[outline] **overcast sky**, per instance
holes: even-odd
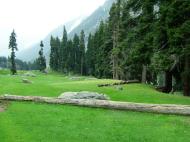
[[[72,20],[82,16],[86,16],[90,14],[105,2],[105,0],[0,0],[0,55],[7,55],[6,50],[4,50],[8,48],[9,37],[12,30],[15,29],[17,36],[18,44],[18,48],[25,48],[29,46],[34,43],[38,42],[42,39],[51,31],[58,26]]]

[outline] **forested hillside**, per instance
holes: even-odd
[[[66,29],[61,41],[57,38],[51,38],[51,56],[50,65],[52,69],[66,73],[70,72],[79,73],[82,75],[93,75],[99,78],[108,78],[128,80],[129,79],[138,79],[145,83],[152,83],[156,84],[158,74],[165,74],[165,85],[161,90],[168,93],[172,91],[172,89],[183,89],[186,96],[190,96],[190,14],[190,3],[186,0],[177,1],[171,0],[164,1],[160,0],[138,0],[140,1],[132,0],[117,0],[117,2],[113,4],[109,14],[110,16],[106,22],[102,21],[95,33],[89,35],[87,48],[85,47],[84,40],[85,36],[83,30],[79,36],[75,35],[73,40],[68,40]],[[174,84],[172,80],[175,80],[176,83]]]

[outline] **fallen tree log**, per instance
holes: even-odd
[[[115,86],[129,84],[136,83],[140,83],[140,81],[138,80],[129,80],[127,81],[123,81],[115,83],[107,84],[98,84],[98,87],[102,87]]]
[[[190,115],[190,106],[188,105],[181,105],[161,104],[147,104],[141,103],[121,102],[115,101],[99,100],[79,99],[62,99],[50,97],[46,97],[30,96],[19,96],[9,95],[5,95],[0,97],[0,100],[15,101],[29,101],[41,103],[56,104],[68,104],[78,106],[82,106],[96,108],[114,109],[117,110],[125,110],[143,112],[148,112],[166,114],[185,115]]]

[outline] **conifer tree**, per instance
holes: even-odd
[[[40,43],[40,48],[41,46],[39,53],[38,63],[38,67],[40,71],[44,71],[46,68],[46,60],[44,55],[43,54],[43,49],[44,45],[42,40]]]
[[[154,16],[154,0],[144,0],[142,3],[142,12],[140,16],[139,15],[138,33],[140,35],[139,37],[139,41],[136,48],[138,55],[136,55],[140,57],[138,59],[139,64],[142,64],[142,80],[141,78],[142,83],[146,83],[147,79],[147,70],[149,63],[150,65],[150,60],[153,48],[153,38]]]
[[[85,75],[85,35],[83,30],[82,29],[80,36],[79,46],[80,60],[80,73],[81,75]]]
[[[87,74],[90,75],[95,75],[95,65],[96,53],[94,47],[94,37],[90,34],[89,33],[88,40],[87,49],[86,56],[86,60]]]
[[[159,15],[157,19],[155,24],[155,28],[154,37],[155,37],[154,42],[154,51],[152,61],[152,63],[156,72],[164,72],[165,74],[165,85],[163,89],[163,92],[169,93],[172,89],[172,74],[171,70],[172,62],[171,62],[169,53],[171,46],[169,42],[169,39],[167,31],[168,30],[166,25],[168,10],[170,7],[171,0],[167,0],[169,1],[159,1]]]
[[[80,73],[80,55],[79,48],[80,50],[79,45],[79,36],[76,34],[75,34],[73,39],[73,43],[74,57],[74,72],[78,74]]]
[[[11,34],[9,44],[9,49],[11,49],[11,58],[10,56],[11,64],[11,71],[12,75],[16,74],[17,73],[15,59],[16,55],[15,57],[15,49],[17,51],[18,50],[16,40],[16,34],[14,30],[13,31]]]
[[[58,37],[56,39],[51,36],[50,44],[51,48],[50,59],[50,66],[52,70],[57,71],[59,70],[59,53],[60,45],[60,41]]]
[[[68,72],[68,73],[73,72],[74,66],[74,57],[73,44],[72,40],[68,40],[67,44],[67,48],[66,53],[67,53],[66,64],[66,68]]]
[[[60,56],[60,65],[59,65],[61,69],[61,72],[65,72],[66,74],[67,70],[66,66],[67,54],[67,39],[68,41],[67,36],[67,32],[65,27],[64,25],[63,34],[62,41],[61,41]]]
[[[112,32],[112,38],[113,46],[111,56],[112,67],[113,75],[113,79],[119,79],[119,72],[120,68],[119,63],[119,59],[120,49],[118,45],[119,41],[120,33],[120,28],[121,12],[121,0],[118,0],[117,3],[113,3],[113,4],[110,11],[109,23],[111,27],[112,31],[109,32]]]
[[[172,71],[172,75],[176,77],[176,72],[180,70],[180,64],[183,65],[181,72],[182,79],[183,85],[183,91],[185,96],[190,96],[190,14],[189,16],[190,10],[190,2],[185,0],[180,0],[182,1],[170,1],[169,7],[167,12],[166,21],[167,29],[168,41],[170,45],[170,47],[168,53],[171,61],[172,58],[172,64],[170,70]],[[174,70],[177,68],[178,70]]]
[[[56,70],[55,63],[56,58],[55,53],[56,52],[55,49],[55,40],[51,35],[50,44],[51,49],[50,52],[50,67],[52,70]]]

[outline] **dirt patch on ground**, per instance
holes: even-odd
[[[0,106],[0,112],[3,112],[4,110],[4,108]]]
[[[6,110],[7,106],[8,106],[8,102],[3,102],[5,101],[1,102],[0,100],[0,113]]]

